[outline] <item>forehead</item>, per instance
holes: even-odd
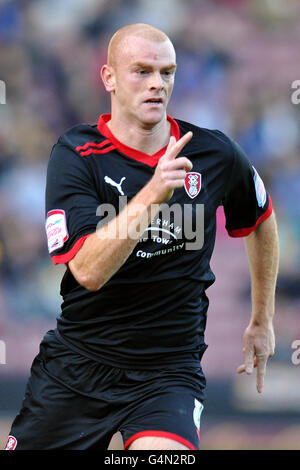
[[[155,41],[136,36],[129,36],[123,39],[119,53],[120,51],[121,60],[125,62],[128,66],[134,63],[153,63],[161,65],[171,63],[176,64],[176,56],[174,48],[170,40],[160,41]]]

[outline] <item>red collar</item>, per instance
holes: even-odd
[[[157,164],[160,157],[165,153],[167,146],[164,147],[154,154],[150,155],[136,149],[134,149],[124,144],[117,139],[112,133],[106,124],[111,118],[111,114],[104,114],[99,117],[97,128],[100,133],[108,139],[115,145],[118,150],[127,156],[150,166],[153,167]],[[177,141],[180,137],[180,130],[178,124],[174,119],[167,115],[167,118],[171,125],[171,135],[175,137]]]

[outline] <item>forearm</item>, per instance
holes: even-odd
[[[175,137],[171,136],[166,152],[160,159],[152,178],[137,194],[123,210],[110,222],[88,238],[73,259],[68,264],[73,275],[80,284],[89,290],[98,290],[114,275],[127,259],[151,221],[158,211],[161,204],[171,199],[175,189],[184,186],[186,172],[192,170],[192,163],[185,157],[176,157],[193,136],[192,132],[188,132],[177,141]]]
[[[251,289],[252,311],[250,323],[258,325],[269,322],[273,318],[275,306],[275,293],[278,270],[279,258],[279,247],[278,234],[275,214],[273,213],[267,220],[262,223],[247,237],[244,240],[248,256],[251,280]]]
[[[98,229],[95,233],[88,237],[83,246],[76,255],[74,259],[69,262],[69,266],[74,276],[80,284],[90,290],[94,291],[99,289],[115,274],[128,258],[152,219],[159,208],[159,204],[156,205],[153,193],[147,184],[123,209],[116,218],[112,220],[106,225]]]

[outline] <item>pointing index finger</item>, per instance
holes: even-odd
[[[264,383],[264,379],[266,371],[267,357],[263,354],[259,355],[256,355],[257,359],[257,390],[260,394],[262,391]]]
[[[181,151],[184,147],[191,139],[193,135],[194,134],[190,131],[185,134],[176,142],[174,136],[172,141],[172,137],[171,136],[166,152],[166,156],[170,159],[175,159],[176,157]]]

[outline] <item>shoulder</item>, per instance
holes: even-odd
[[[83,147],[87,147],[89,143],[90,144],[96,142],[94,141],[100,142],[106,138],[100,134],[97,129],[97,125],[88,124],[82,123],[70,128],[60,136],[57,142],[58,145],[62,145],[71,149],[79,153]]]
[[[48,163],[48,172],[57,174],[58,172],[67,173],[75,173],[89,170],[89,165],[85,158],[82,158],[81,149],[88,147],[89,143],[94,142],[96,140],[101,141],[102,137],[97,130],[96,125],[84,124],[79,124],[71,128],[70,128],[60,136],[55,144],[53,145]]]
[[[233,148],[234,141],[230,137],[220,130],[216,129],[210,129],[202,127],[197,126],[193,124],[182,120],[176,119],[177,124],[178,123],[181,134],[182,135],[189,131],[193,131],[193,137],[188,145],[189,145],[188,150],[192,152],[194,151],[198,151],[202,149],[206,151],[216,152],[220,152],[224,158],[226,156],[231,159],[234,159],[234,146]]]
[[[53,145],[49,162],[56,161],[61,165],[62,163],[66,164],[71,161],[73,162],[78,160],[85,161],[82,157],[91,146],[99,144],[106,138],[100,134],[97,129],[97,125],[87,124],[83,123],[74,126],[68,129],[58,138],[57,142]]]

